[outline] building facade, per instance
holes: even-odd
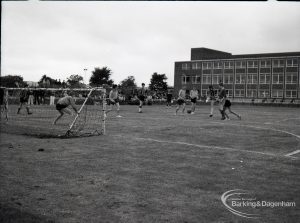
[[[185,61],[175,62],[174,83],[174,93],[176,94],[182,86],[186,86],[187,93],[195,86],[202,96],[206,96],[209,85],[213,85],[217,89],[218,83],[223,82],[229,97],[233,98],[266,99],[270,99],[293,100],[300,99],[300,92],[299,88],[300,82],[299,70],[300,58],[300,52],[280,53],[231,55],[231,53],[214,50],[206,48],[191,48],[191,61]]]

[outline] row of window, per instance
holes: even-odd
[[[246,64],[248,68],[258,68],[258,64],[262,68],[267,68],[271,67],[271,59],[269,60],[261,60],[235,61],[222,61],[206,62],[202,62],[182,63],[182,70],[189,70],[190,68],[190,64],[192,65],[191,67],[193,70],[202,69],[213,69],[211,68],[218,69],[224,69],[222,68],[229,69],[233,69],[235,64],[235,68],[246,68]],[[272,66],[275,67],[284,67],[286,64],[286,67],[298,67],[298,59],[296,58],[290,58],[292,59],[287,59],[286,61],[283,59],[273,59],[272,62]]]
[[[234,93],[234,97],[238,98],[239,97],[257,98],[257,90],[246,90],[248,91],[242,90],[235,90]],[[282,90],[272,90],[271,95],[272,98],[283,98],[284,91]],[[297,91],[295,90],[286,90],[285,93],[285,98],[296,98],[297,96]],[[268,90],[259,90],[258,93],[258,97],[261,98],[270,98],[270,91]],[[233,97],[233,90],[227,90],[227,96],[229,97]],[[202,95],[207,95],[208,91],[208,89],[202,89]],[[246,96],[245,94],[246,92]]]
[[[217,84],[221,82],[225,84],[246,84],[244,83],[251,84],[258,84],[258,75],[256,74],[248,74],[247,76],[244,74],[237,74],[235,75],[235,79],[234,81],[234,76],[233,74],[215,75],[209,75],[203,74],[202,77],[202,84]],[[283,84],[284,82],[284,75],[281,73],[273,74],[272,76],[269,74],[265,74],[263,73],[259,75],[259,83],[262,84],[270,84],[272,80],[272,84]],[[201,76],[187,76],[183,75],[182,78],[182,84],[190,84],[188,83],[196,84],[200,84],[201,82]],[[297,84],[298,78],[298,77],[297,73],[287,73],[285,76],[285,84]]]

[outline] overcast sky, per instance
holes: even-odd
[[[95,67],[102,67],[106,66],[113,71],[112,79],[117,83],[131,75],[135,77],[138,84],[145,82],[148,86],[152,74],[156,72],[167,76],[169,85],[173,86],[174,76],[174,62],[190,60],[190,49],[198,47],[205,47],[237,54],[284,52],[300,51],[300,2],[210,2],[178,2],[174,1],[158,2],[145,1],[137,2],[75,2],[40,2],[36,1],[20,2],[16,1],[8,2],[3,1],[2,6],[1,33],[1,75],[22,75],[25,81],[37,81],[45,74],[55,79],[66,80],[71,74],[79,74],[88,79]],[[88,69],[85,76],[84,68]]]

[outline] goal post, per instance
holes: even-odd
[[[4,113],[1,112],[1,131],[16,134],[23,134],[44,137],[54,137],[94,135],[98,135],[105,134],[106,89],[101,87],[94,88],[75,89],[63,88],[56,89],[54,88],[6,88],[7,94],[7,105],[8,121],[4,122],[5,118],[3,117]],[[73,97],[79,114],[65,115],[53,126],[53,122],[59,113],[56,109],[56,104],[59,99],[60,98],[68,94],[71,90],[74,96]],[[26,91],[24,102],[21,107],[20,98]]]
[[[72,121],[68,130],[66,133],[66,136],[69,136],[74,134],[74,128],[77,123],[78,119],[81,118],[86,119],[86,117],[80,117],[83,115],[87,116],[86,115],[88,114],[82,114],[82,112],[87,105],[86,104],[88,100],[91,96],[93,92],[97,91],[101,91],[103,93],[101,97],[102,97],[102,127],[101,132],[95,129],[94,133],[98,134],[102,134],[105,135],[105,124],[106,114],[105,116],[106,108],[106,90],[103,88],[91,88],[87,96],[81,106],[73,121]],[[87,133],[90,134],[94,134],[92,133]],[[86,124],[86,121],[85,122]],[[76,133],[76,130],[75,131]]]

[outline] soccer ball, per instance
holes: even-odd
[[[209,102],[209,98],[207,98],[206,101],[206,103]]]
[[[187,110],[187,113],[190,114],[191,114],[191,110]]]

